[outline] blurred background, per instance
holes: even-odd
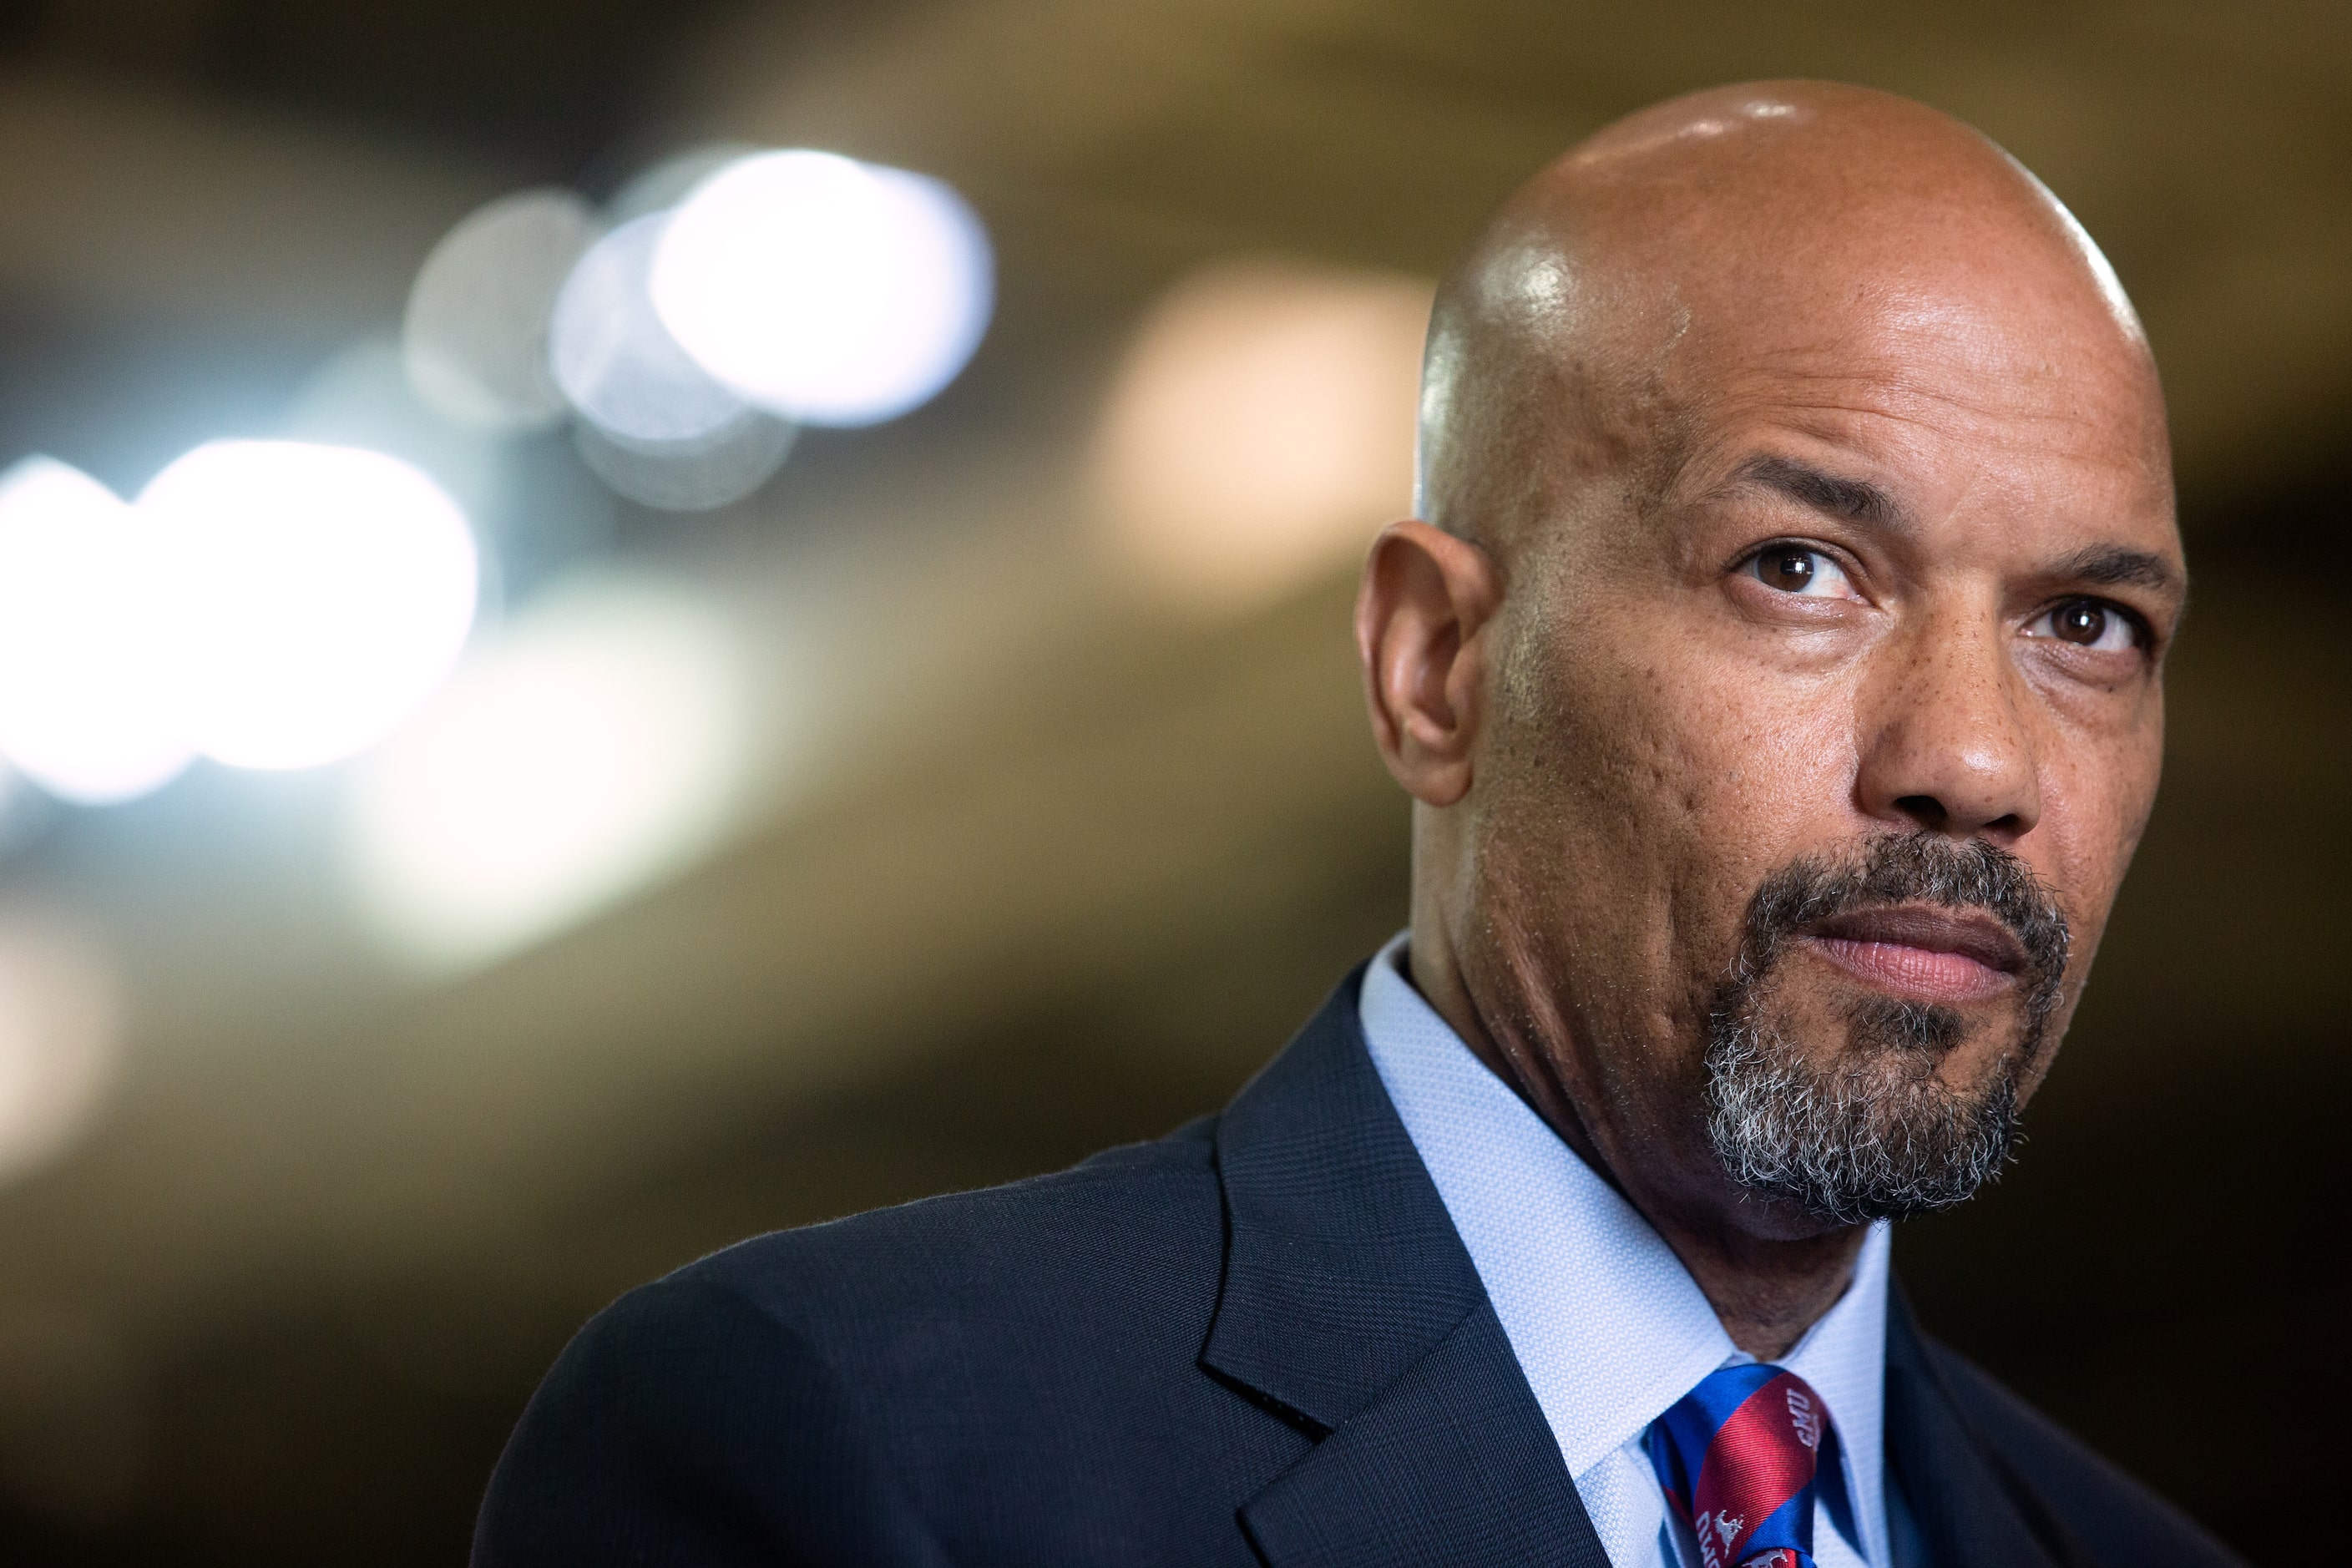
[[[1641,102],[1725,79],[1817,74],[1911,93],[1979,124],[2038,171],[2102,240],[2145,313],[2169,382],[2197,603],[2176,657],[2166,794],[2021,1166],[1987,1199],[1904,1232],[1897,1260],[1926,1321],[2263,1563],[2347,1561],[2312,1520],[2347,1457],[2326,1360],[2347,1323],[2343,1215],[2352,591],[2336,545],[2352,484],[2352,6],[1983,3],[1940,6],[1396,0],[13,0],[0,7],[0,1557],[31,1564],[457,1564],[481,1484],[537,1376],[583,1318],[626,1287],[757,1231],[1051,1168],[1219,1105],[1404,912],[1406,812],[1367,743],[1345,627],[1354,564],[1373,528],[1406,507],[1415,360],[1431,280],[1500,195],[1566,143]]]

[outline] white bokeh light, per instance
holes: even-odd
[[[554,588],[524,608],[412,723],[367,760],[354,784],[350,842],[358,894],[378,930],[404,953],[430,966],[465,966],[529,944],[692,858],[719,833],[740,781],[747,732],[739,652],[700,600],[673,586],[594,578]]]
[[[169,686],[161,678],[167,659],[162,583],[145,542],[145,519],[94,479],[54,459],[32,457],[0,474],[0,749],[17,770],[53,795],[81,805],[114,804],[148,793],[177,774],[194,756]]]
[[[692,190],[661,230],[648,281],[653,307],[677,343],[712,375],[760,407],[804,425],[861,426],[894,417],[931,398],[961,371],[982,338],[992,305],[993,263],[984,228],[966,204],[944,184],[921,175],[807,150],[749,155],[720,169]]]
[[[476,210],[449,232],[428,257],[412,289],[403,326],[404,369],[418,396],[436,413],[462,426],[503,433],[544,429],[561,419],[565,403],[548,369],[549,324],[560,289],[599,233],[594,212],[583,198],[566,190],[542,188],[511,194]]]
[[[429,693],[455,662],[474,617],[479,577],[476,547],[462,510],[436,482],[412,465],[371,450],[287,441],[220,441],[197,447],[163,469],[140,496],[139,509],[153,531],[153,552],[173,596],[171,674],[186,734],[200,752],[228,765],[271,769],[311,767],[353,753],[379,738]]]
[[[625,222],[597,241],[574,267],[556,301],[550,334],[550,365],[554,380],[581,418],[622,439],[644,443],[698,442],[760,416],[740,395],[719,383],[677,343],[655,310],[647,293],[648,276],[668,215],[657,212]]]

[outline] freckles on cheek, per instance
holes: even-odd
[[[1686,930],[1705,903],[1730,903],[1735,920],[1755,881],[1799,854],[1818,851],[1848,827],[1855,742],[1852,694],[1836,682],[1795,680],[1726,651],[1667,616],[1612,617],[1604,611],[1578,618],[1580,634],[1546,647],[1509,705],[1513,735],[1496,781],[1524,816],[1534,796],[1548,805],[1562,840],[1583,847],[1586,876],[1612,887],[1622,908],[1647,905]]]
[[[1761,858],[1777,867],[1795,854],[1823,847],[1806,840],[1843,818],[1851,804],[1854,743],[1851,712],[1816,694],[1757,680],[1721,681],[1695,690],[1681,737],[1686,811],[1696,827],[1740,859]]]

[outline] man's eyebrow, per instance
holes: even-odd
[[[2179,594],[2185,591],[2186,584],[2179,571],[2164,556],[2147,551],[2111,543],[2086,547],[2053,564],[2050,576],[2100,586],[2138,586],[2163,593]]]
[[[1869,482],[1830,473],[1780,455],[1761,454],[1744,460],[1730,476],[1731,485],[1750,484],[1765,487],[1825,515],[1893,531],[1907,527],[1907,519],[1899,504],[1883,489]]]

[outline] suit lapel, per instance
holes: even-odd
[[[2090,1556],[2028,1483],[1973,1428],[1937,1367],[1906,1300],[1897,1289],[1889,1302],[1885,1428],[1886,1462],[1916,1522],[1930,1568],[2088,1568]]]
[[[1371,1065],[1356,1017],[1360,968],[1221,1118],[1217,1151],[1230,1226],[1224,1279],[1202,1363],[1321,1440],[1242,1507],[1243,1523],[1272,1568],[1419,1563],[1608,1566],[1553,1439],[1441,1200]]]
[[[1559,1564],[1573,1568],[1608,1568],[1607,1561],[1491,1308],[1481,1305],[1395,1383],[1243,1507],[1242,1521],[1263,1558],[1276,1568],[1350,1568],[1377,1564]]]

